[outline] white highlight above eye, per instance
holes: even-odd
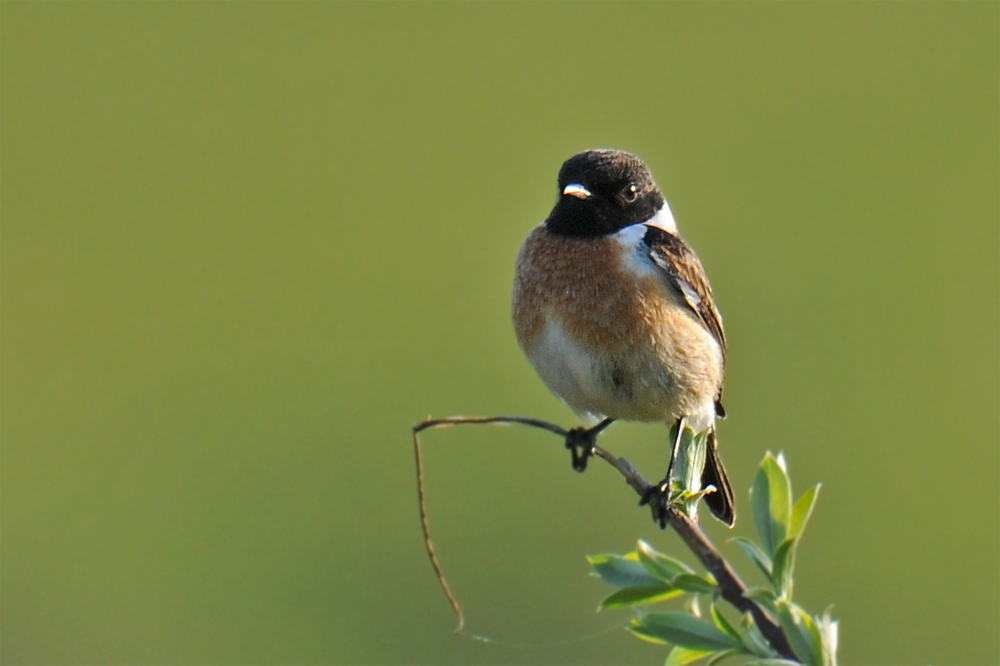
[[[592,197],[591,192],[581,185],[579,184],[570,184],[565,187],[563,191],[563,195],[570,195],[582,199],[586,199]]]

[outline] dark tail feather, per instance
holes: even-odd
[[[715,486],[716,491],[704,496],[704,500],[712,514],[731,529],[735,523],[735,504],[733,492],[718,451],[718,444],[714,430],[709,435],[707,446],[706,462],[702,478],[702,488],[710,484]]]

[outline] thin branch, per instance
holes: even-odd
[[[669,506],[667,520],[705,568],[713,575],[720,587],[723,598],[743,613],[749,612],[762,633],[783,658],[799,661],[780,625],[773,621],[757,603],[744,596],[747,589],[736,573],[722,556],[714,547],[697,524],[675,508]]]
[[[719,586],[723,597],[741,612],[749,612],[765,637],[783,658],[799,661],[780,625],[770,618],[761,606],[743,595],[748,589],[695,522],[673,506],[664,507],[666,519],[705,568],[712,574]],[[460,605],[448,586],[432,544],[426,510],[421,449],[418,434],[424,430],[463,425],[497,424],[501,425],[520,424],[543,429],[565,438],[570,449],[571,433],[578,435],[571,440],[579,445],[579,435],[595,437],[612,422],[609,418],[589,430],[574,429],[570,431],[550,422],[532,418],[512,416],[492,417],[454,417],[426,420],[413,426],[413,438],[417,470],[418,499],[425,545],[439,581],[458,620],[457,634],[463,630],[464,616]],[[592,442],[592,449],[586,455],[595,455],[613,466],[640,498],[646,498],[654,488],[624,457],[617,457]]]

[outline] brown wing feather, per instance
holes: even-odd
[[[711,288],[703,267],[695,252],[678,236],[656,227],[649,227],[643,241],[649,246],[651,259],[665,272],[673,288],[681,294],[688,305],[705,327],[720,345],[724,366],[726,357],[726,345],[721,316],[715,304]],[[722,387],[720,386],[716,407],[720,417],[725,415],[721,402]]]

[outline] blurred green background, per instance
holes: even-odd
[[[743,509],[735,534],[752,534],[745,493],[765,449],[785,450],[796,489],[825,484],[798,562],[796,596],[813,612],[835,602],[844,664],[998,663],[1000,520],[998,433],[1000,8],[996,3],[657,4],[2,3],[2,661],[9,664],[508,663],[661,663],[667,651],[626,635],[627,613],[593,613],[607,589],[589,576],[584,554],[630,550],[641,536],[667,552],[686,554],[676,535],[659,532],[606,465],[576,475],[556,438],[523,429],[455,429],[426,437],[428,494],[439,554],[469,617],[469,632],[496,638],[494,645],[452,636],[454,622],[422,549],[408,427],[427,415],[525,413],[572,425],[572,413],[548,393],[517,348],[507,314],[514,259],[524,236],[551,210],[561,161],[588,147],[619,147],[646,159],[712,279],[731,345],[721,445]],[[601,441],[654,477],[665,464],[664,428],[618,424]],[[719,524],[705,526],[751,583],[754,572]]]

